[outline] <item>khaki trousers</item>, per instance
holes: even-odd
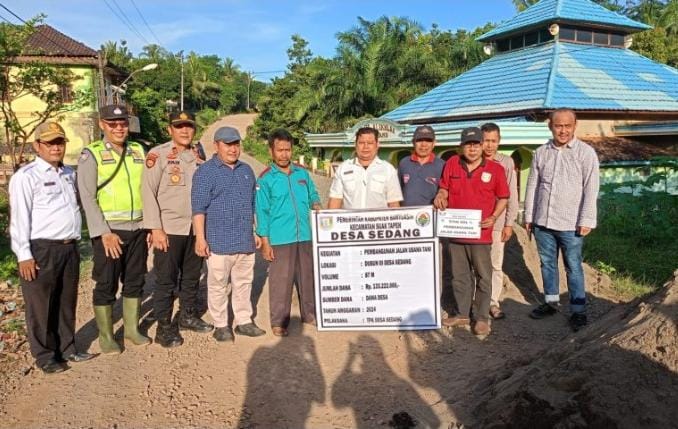
[[[492,277],[491,306],[499,306],[499,301],[503,288],[503,284],[504,274],[502,269],[504,257],[504,251],[505,243],[501,241],[502,231],[493,231],[492,235],[493,239],[491,247]]]
[[[231,295],[231,301],[234,317],[233,326],[243,325],[252,322],[252,316],[251,293],[255,260],[255,253],[239,254],[223,255],[213,254],[207,259],[208,269],[207,285],[208,289],[208,308],[216,329],[229,326],[228,310],[229,294]]]

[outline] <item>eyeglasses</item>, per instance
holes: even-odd
[[[191,128],[195,128],[194,127],[192,124],[188,123],[182,123],[178,124],[174,125],[173,123],[172,128],[177,129],[182,129],[187,127]]]
[[[129,122],[125,120],[123,121],[104,121],[106,120],[102,121],[110,128],[114,129],[117,128],[121,128],[121,129],[130,127],[129,126]]]

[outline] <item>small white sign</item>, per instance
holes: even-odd
[[[437,235],[440,237],[478,239],[481,235],[481,228],[480,226],[482,213],[481,210],[453,209],[445,209],[437,212]]]

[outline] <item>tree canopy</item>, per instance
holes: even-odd
[[[144,46],[137,57],[128,50],[126,41],[108,41],[101,47],[110,62],[130,73],[150,63],[157,63],[158,67],[151,72],[137,74],[128,82],[127,97],[136,108],[141,122],[142,137],[156,143],[162,142],[168,138],[166,131],[168,112],[170,108],[179,108],[181,101],[181,72],[183,60],[184,78],[184,109],[195,113],[200,118],[214,118],[231,113],[246,111],[249,103],[250,108],[256,108],[258,98],[266,84],[252,79],[249,73],[240,69],[232,58],[221,58],[216,55],[202,55],[192,51],[186,54],[182,51],[174,53],[154,44]],[[198,120],[198,133],[202,132],[202,127],[210,125]],[[167,101],[177,103],[177,107],[171,107]]]

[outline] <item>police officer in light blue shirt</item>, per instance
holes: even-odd
[[[10,231],[12,248],[18,259],[22,290],[26,306],[26,317],[27,333],[31,351],[38,367],[48,374],[62,372],[68,368],[65,362],[80,362],[94,358],[93,354],[77,352],[74,339],[80,258],[76,242],[80,239],[81,221],[76,189],[75,171],[62,163],[67,140],[63,128],[53,121],[39,126],[35,132],[35,141],[33,146],[38,158],[16,172],[10,180],[10,202],[11,214]]]

